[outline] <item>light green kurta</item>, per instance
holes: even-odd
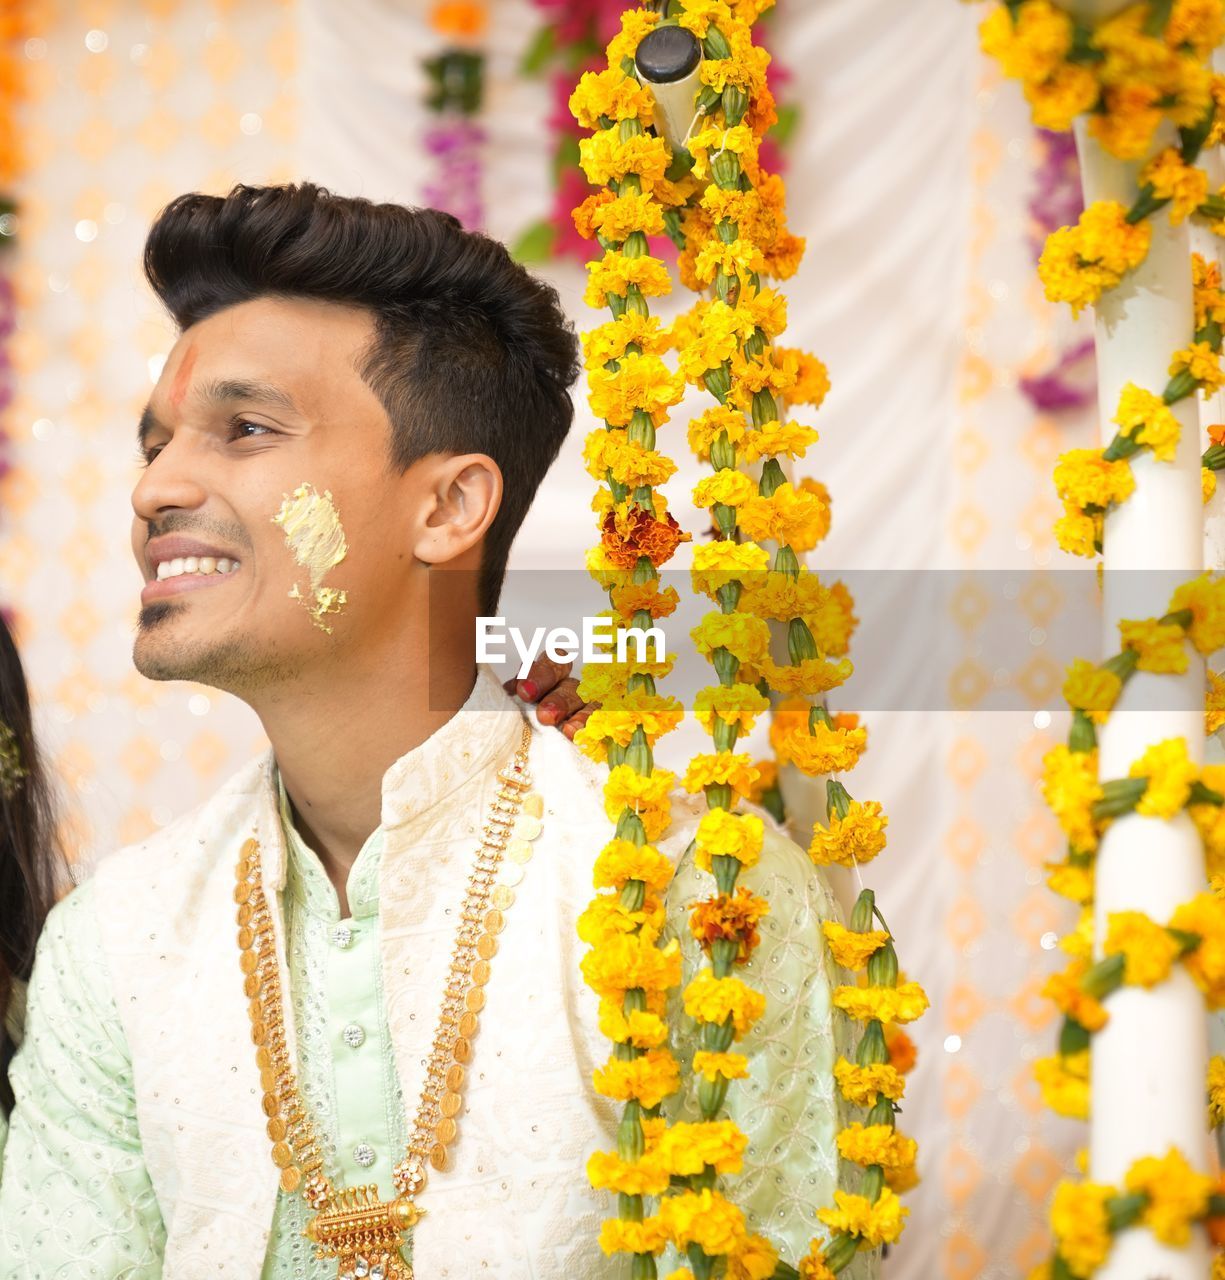
[[[143,1280],[161,1276],[166,1230],[141,1153],[130,1055],[116,1010],[87,882],[53,912],[41,941],[31,992],[26,1041],[12,1068],[18,1103],[0,1192],[0,1271],[34,1280],[55,1277]],[[383,842],[381,829],[370,837],[352,868],[347,887],[351,916],[341,921],[336,893],[318,861],[289,823],[282,801],[289,856],[285,914],[300,1080],[335,1176],[344,1184],[377,1182],[384,1194],[406,1139],[405,1111],[390,1045],[379,957],[378,874]],[[728,1099],[750,1140],[749,1157],[765,1163],[785,1152],[777,1168],[778,1200],[770,1215],[776,1228],[812,1220],[813,1199],[828,1193],[835,1128],[831,1065],[847,1045],[830,1043],[828,1035],[803,1036],[802,1027],[827,1024],[830,977],[815,918],[807,922],[802,939],[766,918],[754,967],[771,1000],[793,1009],[796,1033],[767,1046]],[[333,1280],[336,1263],[319,1263],[301,1232],[307,1217],[301,1197],[279,1194],[262,1280]],[[680,900],[704,892],[690,863],[676,877]],[[784,868],[765,892],[794,893],[796,868]],[[681,933],[688,971],[699,958],[687,929]],[[684,1034],[676,1047],[684,1062],[694,1046]],[[869,1275],[871,1260],[865,1256],[848,1276]],[[610,1261],[606,1275],[620,1274]]]

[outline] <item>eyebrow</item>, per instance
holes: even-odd
[[[289,394],[273,384],[256,380],[232,379],[212,380],[199,389],[198,395],[206,402],[213,405],[224,405],[239,401],[256,403],[297,413],[297,407]],[[148,438],[161,424],[151,405],[146,405],[140,417],[138,429],[138,444],[143,448]]]

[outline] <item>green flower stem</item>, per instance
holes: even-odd
[[[1092,815],[1095,820],[1117,817],[1132,811],[1147,789],[1149,780],[1145,777],[1138,778],[1112,779],[1102,784],[1103,798],[1092,805]]]
[[[1201,464],[1214,472],[1225,468],[1225,447],[1213,443],[1204,452],[1201,459]]]
[[[1136,670],[1139,659],[1138,651],[1130,648],[1126,648],[1100,665],[1117,676],[1124,684]]]
[[[1061,1056],[1067,1057],[1088,1049],[1090,1044],[1090,1033],[1082,1026],[1071,1018],[1065,1017],[1060,1033],[1058,1044],[1058,1051]]]
[[[1199,384],[1189,370],[1183,369],[1169,380],[1162,396],[1165,405],[1172,405],[1193,394]]]
[[[1220,792],[1208,787],[1200,780],[1196,780],[1191,786],[1187,804],[1212,804],[1220,806],[1225,803],[1225,797]]]
[[[1087,754],[1096,748],[1097,744],[1096,730],[1092,721],[1081,709],[1074,709],[1072,723],[1069,733],[1068,742],[1069,750],[1073,753]]]
[[[1129,436],[1121,434],[1116,434],[1102,454],[1104,461],[1117,461],[1131,456],[1140,451],[1143,446]]]
[[[1125,221],[1133,225],[1138,223],[1171,202],[1169,197],[1157,197],[1151,184],[1146,184],[1140,191],[1136,200],[1126,214]]]
[[[863,933],[871,930],[873,916],[875,909],[875,896],[873,891],[865,888],[860,894],[851,913],[850,928],[857,932]]]
[[[1125,958],[1123,954],[1117,953],[1102,959],[1089,968],[1078,983],[1080,990],[1099,1000],[1112,993],[1124,984]]]
[[[885,1064],[890,1060],[881,1022],[873,1018],[867,1024],[856,1051],[856,1065],[867,1066]]]
[[[1138,1221],[1148,1203],[1149,1196],[1145,1193],[1129,1193],[1107,1198],[1105,1205],[1110,1229],[1113,1233],[1117,1233],[1134,1224]]]
[[[840,820],[844,820],[852,802],[852,798],[842,783],[836,779],[827,779],[826,790],[827,799],[826,808],[827,822],[835,812]]]

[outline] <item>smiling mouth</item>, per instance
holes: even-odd
[[[213,575],[226,575],[237,571],[241,562],[228,558],[200,557],[190,556],[161,561],[157,564],[156,581],[161,582],[185,576],[194,576],[205,577]]]

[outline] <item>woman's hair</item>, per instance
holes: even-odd
[[[573,408],[569,390],[579,373],[578,343],[555,289],[527,272],[498,241],[465,230],[454,217],[439,211],[339,196],[311,183],[265,187],[237,186],[225,197],[191,193],[176,198],[158,215],[147,237],[144,260],[146,278],[181,330],[231,306],[261,297],[304,298],[365,308],[374,315],[375,337],[359,371],[381,401],[391,422],[390,462],[402,471],[431,453],[485,453],[496,462],[504,475],[503,502],[485,538],[480,584],[481,612],[494,613],[512,541],[572,423]]]
[[[9,629],[0,614],[0,1111],[7,1114],[14,1104],[7,1070],[16,1048],[4,1024],[16,980],[29,980],[38,936],[54,901],[59,858],[52,791],[36,749],[28,692],[22,666]]]

